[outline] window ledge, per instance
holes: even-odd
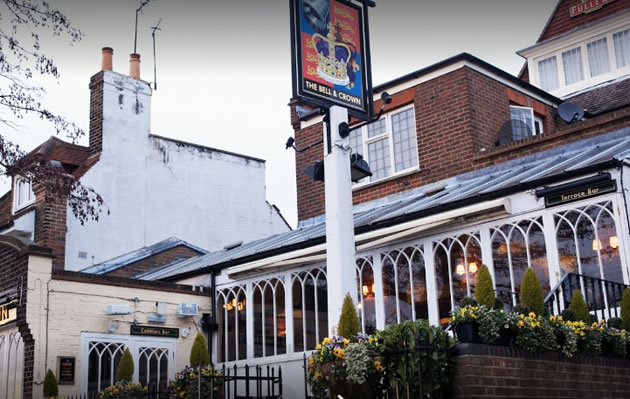
[[[16,214],[21,213],[35,204],[35,200],[33,198],[33,200],[29,202],[16,207],[13,210],[13,215],[18,215]]]
[[[361,190],[370,187],[395,180],[400,178],[420,172],[423,169],[418,166],[416,168],[404,171],[398,173],[376,181],[358,184],[353,186],[352,189],[353,192]]]

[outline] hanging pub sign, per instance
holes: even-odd
[[[326,108],[337,105],[347,108],[351,116],[366,120],[371,116],[373,107],[369,50],[369,35],[367,27],[367,6],[361,6],[342,0],[290,0],[291,16],[293,91],[293,97],[311,105]]]
[[[581,3],[574,6],[570,7],[570,17],[574,17],[582,14],[586,14],[600,9],[604,6],[608,4],[613,2],[615,0],[581,0]]]
[[[572,189],[562,193],[545,196],[545,206],[548,207],[554,206],[570,202],[581,200],[597,196],[616,191],[617,188],[615,180],[611,180],[600,183],[594,184],[580,188]]]
[[[11,302],[0,305],[0,326],[4,325],[17,320],[17,306],[15,302]]]
[[[153,336],[160,337],[179,338],[179,328],[169,328],[152,326],[132,325],[130,330],[130,334],[132,335]]]

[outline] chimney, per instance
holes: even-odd
[[[103,47],[102,50],[102,65],[101,70],[107,70],[112,71],[113,69],[113,49],[109,47]]]
[[[133,54],[130,54],[130,69],[129,76],[135,79],[140,79],[140,54],[135,53],[131,53]]]

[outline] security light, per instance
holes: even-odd
[[[363,158],[360,154],[351,154],[351,179],[353,182],[357,182],[364,178],[372,175],[369,165]]]
[[[316,181],[324,181],[324,164],[322,160],[317,160],[312,164],[308,165],[303,171],[302,173]]]

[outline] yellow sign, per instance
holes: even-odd
[[[15,303],[7,303],[0,306],[0,326],[7,324],[17,319],[17,308]]]

